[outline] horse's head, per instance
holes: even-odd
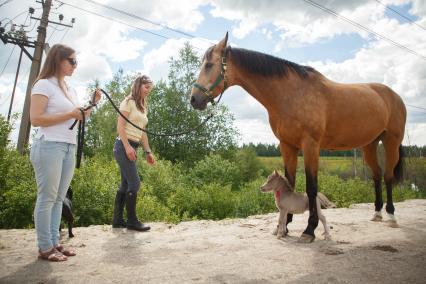
[[[260,190],[263,192],[268,192],[277,191],[281,189],[290,192],[294,190],[292,188],[286,177],[283,176],[278,173],[275,169],[274,172],[268,176],[267,181],[261,186]]]
[[[226,33],[225,37],[217,44],[209,48],[206,52],[204,56],[199,75],[196,82],[193,86],[191,96],[191,104],[195,109],[202,110],[206,108],[209,101],[213,103],[215,98],[227,88],[226,73],[226,52],[228,33]]]

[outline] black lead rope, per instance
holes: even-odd
[[[194,128],[190,130],[180,132],[172,133],[160,133],[152,132],[143,128],[142,128],[135,124],[131,121],[125,116],[123,115],[119,109],[112,100],[110,96],[102,89],[99,90],[105,95],[112,105],[116,111],[123,119],[134,127],[148,134],[156,136],[168,137],[169,136],[178,136],[188,134],[198,129],[202,126],[210,119],[213,117],[213,113],[209,114],[199,125]]]
[[[78,134],[77,141],[78,139],[77,146],[77,155],[76,168],[80,168],[83,150],[84,143],[84,139],[85,121],[85,117],[84,110],[82,109],[80,109],[82,116],[83,117],[79,124],[78,130]]]
[[[99,90],[105,95],[116,111],[123,119],[134,127],[150,135],[166,137],[169,136],[178,136],[188,134],[198,129],[213,117],[213,113],[209,114],[200,124],[191,130],[174,133],[169,134],[165,133],[157,133],[149,131],[140,127],[131,121],[125,116],[124,116],[108,94],[102,89]],[[79,121],[78,131],[77,142],[77,155],[76,168],[80,168],[83,150],[84,144],[85,120],[85,116],[84,112],[97,105],[94,102],[95,92],[89,106],[85,108],[79,108],[82,115],[82,120],[75,120],[73,124],[69,128],[71,131]],[[222,92],[216,104],[220,102],[223,92]],[[211,104],[215,105],[214,100]]]

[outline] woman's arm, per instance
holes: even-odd
[[[143,131],[141,138],[142,145],[144,150],[146,154],[151,153],[151,151],[148,140],[147,134],[144,132]]]
[[[134,161],[136,160],[136,152],[132,146],[129,143],[125,130],[126,121],[120,116],[118,116],[117,125],[117,131],[121,141],[122,141],[124,147],[126,152],[126,154],[129,160]],[[129,112],[123,111],[121,111],[123,115],[127,118],[128,118],[129,114]]]
[[[40,126],[45,127],[50,126],[61,123],[70,119],[76,119],[81,120],[82,118],[80,110],[77,108],[69,112],[64,113],[52,114],[46,114],[46,109],[48,102],[48,98],[43,95],[38,95],[36,94],[31,96],[30,113],[30,117],[31,123],[35,128]]]
[[[155,163],[155,160],[153,156],[149,145],[148,138],[146,132],[143,132],[141,138],[142,145],[145,153],[146,155],[147,162],[152,165],[153,164]]]

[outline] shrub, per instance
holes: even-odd
[[[80,169],[76,169],[72,183],[73,193],[73,211],[77,226],[87,226],[93,224],[108,224],[112,222],[113,206],[116,192],[118,188],[120,179],[118,167],[114,161],[110,161],[103,158],[101,159],[86,159],[84,163]]]
[[[234,190],[238,189],[241,179],[240,172],[238,167],[235,163],[225,159],[218,155],[214,154],[207,156],[202,160],[196,163],[194,167],[188,172],[189,183],[197,187],[202,187],[207,184],[211,183],[215,183],[222,186],[230,185]]]
[[[36,184],[31,164],[27,155],[22,156],[16,151],[10,150],[5,152],[2,158],[7,167],[3,167],[1,174],[4,179],[5,183],[0,189],[0,228],[28,228],[33,227],[33,212],[36,199]]]
[[[233,216],[243,218],[252,215],[273,212],[277,211],[274,199],[273,194],[268,193],[264,193],[260,191],[260,186],[265,182],[264,178],[259,178],[255,180],[244,185],[236,197],[235,206],[235,212]]]

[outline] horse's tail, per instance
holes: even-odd
[[[321,206],[321,207],[326,208],[336,208],[337,206],[332,202],[323,194],[319,192],[318,191],[317,196],[320,202]]]
[[[395,183],[399,183],[403,181],[404,175],[404,163],[403,159],[405,155],[404,154],[403,148],[401,144],[399,147],[399,159],[394,169],[394,181]]]

